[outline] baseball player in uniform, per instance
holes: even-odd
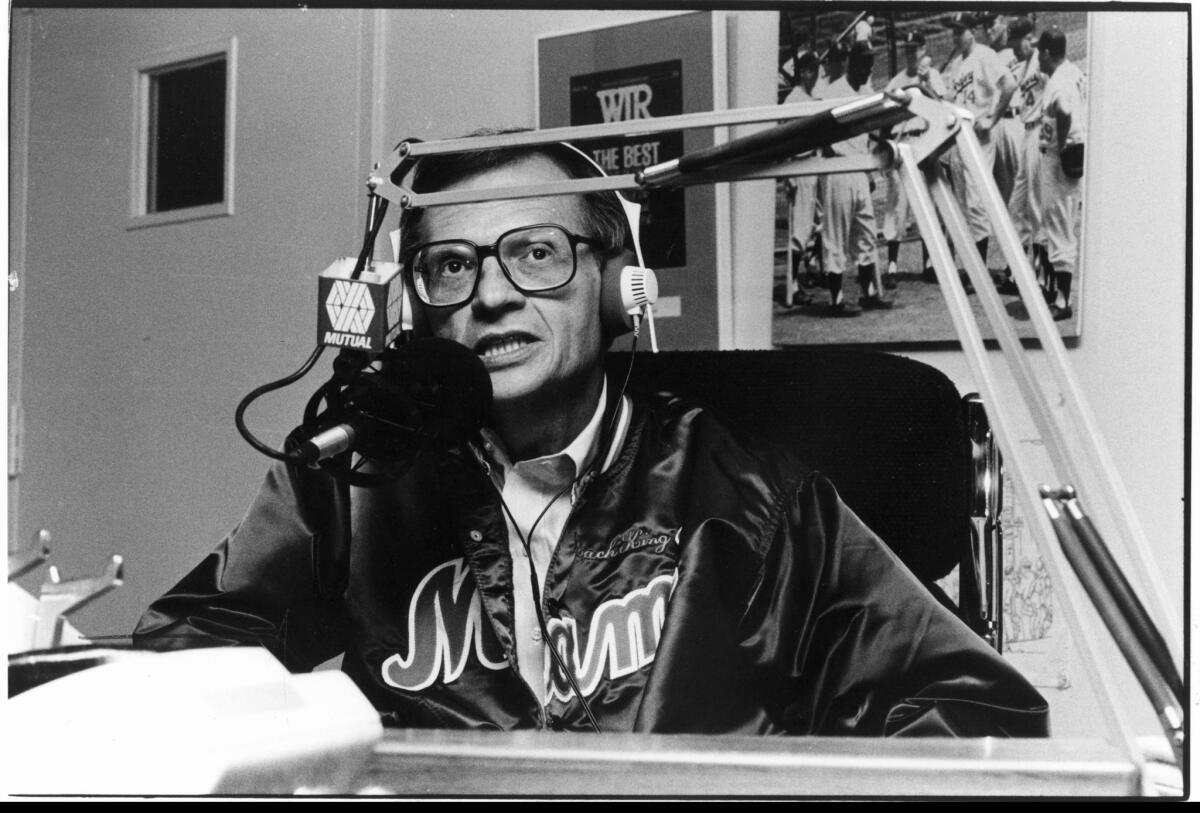
[[[1086,102],[1085,77],[1078,67],[1066,58],[1066,36],[1060,29],[1052,28],[1042,33],[1038,43],[1039,58],[1042,69],[1048,77],[1042,100],[1042,121],[1039,140],[1041,193],[1043,197],[1043,216],[1048,258],[1056,287],[1056,297],[1050,308],[1055,321],[1072,317],[1071,294],[1073,275],[1077,264],[1082,210],[1082,163],[1078,168],[1077,177],[1070,176],[1063,168],[1063,151],[1072,145],[1083,145],[1086,138]]]
[[[993,171],[993,177],[1006,204],[1010,201],[1019,167],[1020,148],[1023,135],[1019,108],[1020,96],[1014,92],[1004,110],[998,110],[999,119],[995,124],[992,135],[995,142],[996,156]],[[988,32],[1000,46],[993,46],[1001,63],[1016,81],[1019,61],[1014,42],[1033,30],[1029,22],[1029,31],[1024,31],[1024,24],[1017,26],[1018,18],[1010,19],[1000,14]]]
[[[820,257],[819,191],[820,176],[808,175],[789,178],[786,184],[790,206],[789,219],[792,263],[790,271],[796,283],[796,289],[789,304],[794,307],[808,304],[812,301],[812,297],[800,290],[800,268],[802,264],[807,266],[807,260],[810,255],[810,243],[814,244],[811,251]],[[818,78],[819,64],[817,57],[809,50],[796,55],[795,64],[797,84],[785,99],[783,103],[809,102],[817,100],[812,93]]]
[[[875,20],[874,16],[869,14],[864,16],[855,23],[853,30],[853,34],[854,42],[863,42],[870,46]]]
[[[818,99],[827,99],[832,98],[828,91],[830,86],[845,77],[847,55],[848,51],[839,41],[827,40],[823,54],[819,58],[823,70],[814,88],[813,95]]]
[[[1039,146],[1042,112],[1042,101],[1047,78],[1040,68],[1033,23],[1030,19],[1022,17],[1011,22],[1010,39],[1017,61],[1012,71],[1017,83],[1016,97],[1022,136],[1019,152],[1018,169],[1009,203],[1009,213],[1026,253],[1032,253],[1033,266],[1040,282],[1045,286],[1045,238],[1042,228],[1042,199],[1039,175],[1040,171],[1040,155]],[[1020,295],[1011,275],[1011,270],[1007,268],[997,288],[1001,294]]]
[[[948,63],[944,77],[953,102],[975,114],[974,130],[982,149],[986,170],[991,171],[995,164],[996,144],[993,131],[1016,88],[1015,80],[991,48],[975,40],[973,28],[979,23],[972,14],[960,13],[948,23],[954,34],[955,52]],[[964,211],[979,253],[986,261],[989,238],[992,228],[974,180],[968,175],[958,150],[950,151],[950,172],[952,185],[960,206]]]
[[[856,263],[862,294],[858,305],[864,309],[889,309],[893,304],[881,298],[878,274],[875,262],[875,241],[876,229],[869,173],[859,173],[834,173],[824,177],[821,191],[826,278],[831,300],[824,313],[831,316],[856,316],[860,312],[847,307],[842,293],[843,275],[849,262]],[[873,60],[872,52],[865,43],[857,43],[852,47],[848,60],[846,76],[830,85],[825,99],[868,95],[872,92],[869,83]],[[868,155],[870,151],[868,134],[864,134],[826,147],[826,155]]]
[[[883,222],[883,233],[887,243],[888,263],[882,278],[885,290],[894,290],[896,286],[897,263],[901,239],[907,231],[911,213],[898,170],[893,168],[885,171],[886,201]],[[925,92],[938,98],[944,97],[947,91],[940,72],[933,68],[926,50],[925,36],[918,32],[910,32],[902,42],[907,66],[895,75],[885,87],[888,92],[914,86],[921,87]],[[928,128],[922,119],[912,118],[900,125],[897,137],[901,139],[917,137]],[[923,268],[929,266],[927,249],[922,239]]]

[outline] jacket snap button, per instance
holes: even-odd
[[[483,537],[482,533],[478,530],[473,529],[469,533],[470,538],[476,542],[482,541]]]

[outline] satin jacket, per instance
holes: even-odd
[[[635,404],[622,449],[607,469],[582,483],[541,589],[550,639],[562,655],[602,730],[741,734],[1045,736],[1047,704],[1022,676],[939,603],[840,499],[824,476],[774,453],[759,453],[701,408],[662,396]],[[549,657],[550,694],[543,708],[518,672],[513,627],[512,565],[503,511],[482,457],[464,448],[418,461],[400,480],[379,489],[350,489],[349,510],[335,497],[338,487],[325,472],[276,464],[242,523],[200,565],[146,611],[134,635],[139,645],[163,649],[218,643],[253,643],[267,646],[292,670],[307,670],[344,651],[342,667],[391,723],[408,727],[589,728],[581,705]],[[330,585],[339,539],[350,539],[343,584]]]

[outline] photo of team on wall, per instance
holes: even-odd
[[[1087,124],[1087,13],[1024,11],[1007,5],[1002,11],[900,11],[886,14],[781,12],[779,103],[849,98],[912,87],[971,111],[975,117],[974,130],[1051,314],[1065,336],[1079,336],[1080,251],[1083,211],[1083,158]],[[954,333],[936,277],[896,169],[797,176],[777,183],[773,337],[774,344],[879,343],[952,340]],[[994,236],[994,229],[955,146],[938,158],[1008,314],[1019,324],[1030,318]],[[823,148],[823,157],[869,155],[879,135],[901,141],[921,135],[927,125],[913,117],[884,134],[866,134]],[[967,295],[975,293],[957,260]]]

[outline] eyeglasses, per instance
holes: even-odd
[[[502,234],[492,246],[481,246],[466,240],[445,240],[422,244],[413,250],[409,264],[416,293],[424,304],[435,307],[449,307],[463,304],[473,299],[478,283],[480,266],[487,257],[494,255],[509,282],[519,291],[526,294],[547,292],[565,286],[573,279],[577,265],[577,245],[584,244],[594,248],[603,245],[599,240],[574,234],[556,224],[539,224],[511,230]]]

